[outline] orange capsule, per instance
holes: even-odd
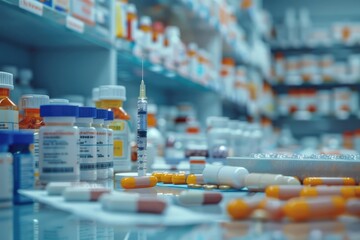
[[[300,185],[273,185],[275,186],[270,186],[266,188],[265,192],[267,197],[276,198],[282,200],[287,200],[295,197],[299,197],[301,191],[304,187]]]
[[[272,220],[277,221],[281,220],[284,216],[283,207],[285,203],[284,201],[281,201],[277,199],[271,198],[266,198],[260,203],[259,207],[267,212],[268,217]]]
[[[187,177],[185,173],[179,173],[177,174],[173,174],[172,177],[172,183],[175,184],[186,184],[186,177]]]
[[[236,199],[229,202],[227,206],[227,211],[230,216],[234,219],[243,219],[247,218],[251,215],[253,211],[259,208],[260,203],[263,201],[263,198],[253,197],[251,198]]]
[[[305,187],[301,190],[300,195],[300,196],[305,197],[309,197],[328,196],[340,196],[344,198],[351,198],[356,197],[356,188],[352,187],[348,187],[344,186],[345,187],[335,186],[319,186],[315,187]]]
[[[335,218],[345,212],[345,201],[342,197],[336,196],[330,197],[306,198],[299,197],[301,198],[294,198],[285,203],[284,207],[283,207],[285,215],[289,218],[294,221],[303,221],[319,219],[324,219]]]
[[[173,173],[164,173],[161,178],[161,181],[166,184],[172,184],[172,179]]]
[[[145,176],[143,177],[126,177],[121,179],[121,186],[126,189],[142,188],[146,188],[153,187],[157,184],[157,178],[154,176]]]
[[[316,186],[321,185],[327,185],[331,186],[336,185],[342,186],[340,185],[347,186],[352,186],[356,185],[356,182],[354,178],[346,177],[307,177],[309,178],[305,178],[303,182],[304,185]]]
[[[164,173],[162,172],[154,172],[153,171],[152,176],[155,176],[157,178],[158,182],[161,182],[161,179]]]

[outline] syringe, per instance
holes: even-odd
[[[147,111],[147,105],[146,90],[145,85],[143,79],[142,80],[140,86],[140,92],[138,100],[137,108],[138,112],[137,119],[137,146],[138,176],[146,176],[147,166]]]

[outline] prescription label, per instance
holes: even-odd
[[[129,126],[127,121],[123,120],[115,120],[110,124],[109,128],[113,130],[113,134],[114,144],[113,148],[114,150],[114,170],[123,170],[124,166],[126,168],[130,167],[130,131]]]
[[[80,153],[79,157],[80,161],[80,171],[94,171],[96,170],[97,148],[97,142],[96,131],[94,130],[80,130],[80,139],[79,143]]]
[[[67,131],[62,130],[59,128],[51,130],[45,129],[40,129],[40,154],[39,159],[40,179],[41,181],[54,180],[54,179],[59,180],[76,179],[79,174],[80,169],[79,166],[79,148],[78,143],[79,135],[79,131],[74,129]]]
[[[69,29],[79,33],[83,33],[84,31],[84,22],[82,22],[82,21],[75,18],[71,16],[67,16],[66,19],[66,27]]]
[[[34,0],[20,0],[19,3],[19,7],[28,11],[34,14],[41,16],[43,15],[43,5],[41,3]]]
[[[14,110],[0,110],[0,131],[3,130],[17,130],[19,129],[18,122],[18,111]]]
[[[97,169],[107,169],[108,167],[106,161],[107,163],[108,155],[108,142],[107,133],[106,129],[97,129],[97,140],[96,144],[97,148]]]
[[[8,206],[9,205],[5,203],[11,203],[11,199],[13,198],[13,177],[12,160],[12,155],[8,153],[0,153],[0,174],[1,178],[0,185],[0,208],[4,205]]]

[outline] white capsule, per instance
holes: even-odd
[[[71,187],[81,186],[84,187],[102,187],[101,185],[97,184],[91,184],[84,182],[51,182],[46,185],[46,190],[49,196],[50,195],[61,195],[66,188]]]
[[[110,193],[110,189],[102,187],[102,188],[96,187],[98,188],[80,187],[69,187],[64,190],[63,195],[64,199],[67,201],[97,201],[103,194]]]
[[[138,212],[139,213],[149,213],[160,214],[164,211],[167,206],[167,202],[158,198],[142,197],[136,194],[128,194],[124,193],[120,194],[106,194],[101,197],[100,200],[102,204],[102,208],[105,210],[110,211],[130,212],[134,213]]]
[[[182,191],[178,197],[178,199],[181,204],[190,205],[199,205],[218,204],[222,199],[222,194],[217,192],[213,192],[193,191]]]

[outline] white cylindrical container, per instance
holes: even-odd
[[[104,124],[107,130],[108,140],[108,157],[109,169],[108,173],[109,178],[113,178],[114,174],[114,169],[113,165],[114,157],[114,150],[113,146],[114,142],[113,130],[109,128],[109,126],[114,119],[114,113],[111,111],[106,112],[108,113],[107,119],[104,122]]]
[[[190,168],[190,174],[202,174],[206,164],[206,158],[202,156],[193,156],[189,158]]]
[[[216,118],[211,118],[211,121],[208,122],[209,128],[207,135],[208,140],[208,144],[209,154],[210,158],[226,158],[229,147],[230,139],[230,132],[228,126],[228,118],[224,117],[218,117]]]
[[[96,112],[96,118],[94,118],[92,126],[95,127],[97,134],[97,144],[96,142],[97,150],[97,179],[104,179],[108,178],[109,174],[109,170],[108,143],[108,132],[106,128],[104,128],[104,120],[107,119],[107,110],[101,109],[97,109]]]
[[[12,155],[8,151],[9,145],[12,144],[12,134],[9,132],[0,132],[0,209],[9,207],[12,205],[13,195],[13,159]]]
[[[76,121],[75,125],[79,128],[80,136],[79,146],[80,150],[79,161],[80,159],[80,181],[93,181],[97,179],[97,171],[96,167],[97,161],[97,132],[95,128],[91,126],[93,120],[96,116],[96,108],[92,107],[79,107],[79,115]]]
[[[40,108],[40,115],[44,118],[45,126],[40,128],[39,135],[39,147],[40,151],[39,158],[39,165],[40,181],[43,183],[47,183],[53,181],[79,181],[80,177],[79,152],[79,129],[74,124],[79,111],[77,106],[67,105],[42,105]]]
[[[244,187],[244,182],[245,178],[249,173],[247,169],[241,167],[223,166],[220,170],[218,174],[219,185],[220,184],[222,184],[229,185],[234,188],[240,189],[240,188]]]

